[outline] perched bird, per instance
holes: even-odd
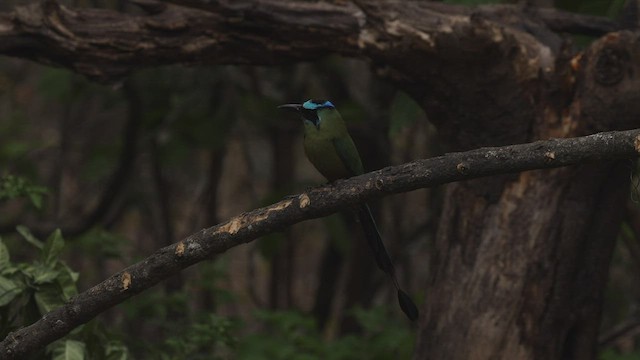
[[[304,149],[307,157],[319,172],[329,181],[360,175],[364,173],[362,162],[356,147],[339,112],[330,101],[309,100],[301,104],[287,104],[279,106],[279,108],[293,110],[300,114],[304,124]],[[355,212],[363,228],[365,236],[374,256],[378,267],[391,278],[397,290],[400,307],[410,320],[414,321],[419,317],[417,308],[411,299],[400,287],[397,280],[393,263],[385,247],[368,204],[360,204]]]

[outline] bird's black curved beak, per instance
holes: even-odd
[[[301,104],[285,104],[278,106],[278,109],[283,109],[289,111],[295,112],[299,112],[299,111],[302,106]]]

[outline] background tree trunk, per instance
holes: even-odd
[[[531,171],[512,176],[500,176],[448,185],[438,231],[432,278],[427,290],[426,312],[422,319],[416,357],[427,359],[595,359],[603,295],[611,256],[628,196],[631,161],[601,163],[554,170]],[[555,69],[544,76],[552,81],[521,82],[514,91],[501,91],[510,81],[497,82],[483,94],[493,100],[475,104],[473,123],[460,122],[456,131],[447,131],[451,122],[439,124],[449,135],[442,139],[456,149],[469,143],[521,142],[519,129],[527,129],[527,141],[543,136],[574,136],[602,129],[619,129],[635,125],[634,114],[638,113],[636,93],[631,88],[638,81],[631,75],[638,72],[634,34],[623,33],[602,39],[582,56],[572,60],[573,68],[569,70],[558,60]],[[510,113],[513,125],[498,122],[493,114]],[[529,105],[523,107],[518,94],[531,94]],[[560,99],[557,89],[565,86],[563,82],[571,82],[570,91],[564,91]],[[466,86],[473,87],[478,83],[473,81]]]

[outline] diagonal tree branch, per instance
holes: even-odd
[[[211,256],[299,222],[328,215],[342,208],[377,197],[479,177],[538,169],[559,167],[603,160],[612,161],[616,159],[635,158],[640,150],[640,129],[621,132],[611,132],[570,139],[556,139],[496,148],[486,148],[415,161],[405,164],[386,168],[356,177],[319,187],[269,206],[246,212],[216,226],[202,230],[175,244],[162,248],[144,260],[128,267],[88,290],[75,296],[63,306],[51,312],[35,323],[10,334],[0,344],[0,358],[5,359],[19,359],[55,340],[109,308],[145,290],[180,271]]]

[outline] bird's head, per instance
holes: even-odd
[[[309,100],[301,104],[287,104],[278,106],[278,108],[297,112],[302,117],[303,121],[307,121],[313,124],[314,126],[319,127],[324,113],[336,111],[335,107],[330,101],[326,100]]]

